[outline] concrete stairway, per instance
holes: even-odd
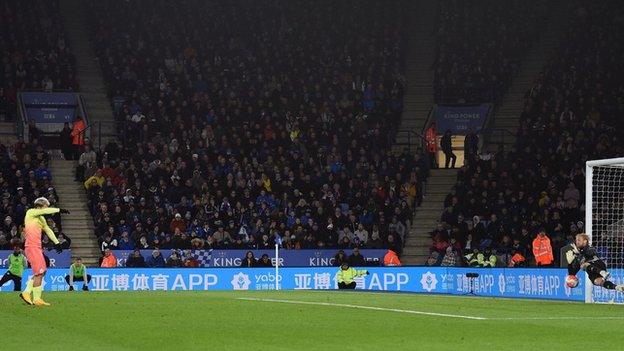
[[[571,15],[571,11],[567,3],[561,3],[553,6],[550,12],[550,19],[547,27],[541,37],[539,42],[533,45],[529,51],[526,57],[522,62],[518,76],[514,78],[509,90],[504,97],[494,115],[492,127],[498,129],[505,129],[514,134],[515,134],[519,126],[519,118],[523,110],[525,103],[524,96],[532,87],[535,81],[554,52],[558,48],[561,38],[565,33]],[[496,146],[503,144],[506,150],[515,145],[516,140],[515,135],[501,131],[496,131],[490,138],[488,146],[490,150],[495,150]]]
[[[431,239],[428,234],[436,227],[444,208],[443,205],[445,197],[450,193],[451,188],[455,185],[457,176],[457,169],[432,169],[428,180],[424,199],[420,207],[417,208],[412,225],[407,236],[403,253],[401,259],[403,264],[410,265],[423,265],[429,254],[429,248],[431,245]]]
[[[68,209],[71,213],[68,215],[63,215],[63,219],[62,223],[63,231],[72,241],[71,246],[73,257],[81,257],[87,266],[97,266],[100,253],[97,240],[94,233],[94,228],[92,218],[87,206],[87,197],[82,183],[74,181],[76,161],[71,161],[56,159],[51,161],[51,170],[55,187],[59,197],[59,207]]]
[[[113,112],[110,101],[107,96],[106,87],[97,58],[91,47],[88,32],[88,26],[82,1],[78,0],[60,0],[60,7],[64,25],[71,48],[76,58],[77,79],[79,86],[79,90],[85,102],[90,124],[97,122],[101,123],[101,146],[104,147],[109,140],[117,141]],[[98,125],[91,134],[95,138],[93,142],[96,147],[98,146],[98,134],[100,130]]]
[[[418,0],[409,3],[410,20],[408,32],[409,33],[406,64],[406,75],[407,85],[404,97],[404,107],[399,130],[408,130],[421,133],[427,120],[429,112],[433,105],[433,72],[431,68],[435,58],[435,47],[434,20],[437,7],[437,1]],[[395,151],[401,150],[408,144],[408,134],[404,132],[399,132],[396,138]],[[420,141],[412,139],[412,143]]]

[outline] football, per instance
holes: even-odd
[[[574,275],[568,275],[566,278],[566,286],[570,288],[574,288],[578,286],[579,282],[578,278]]]

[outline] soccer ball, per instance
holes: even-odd
[[[574,275],[568,275],[565,282],[567,287],[572,288],[574,288],[578,286],[579,282],[578,278]]]

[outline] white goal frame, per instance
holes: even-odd
[[[593,214],[593,171],[594,167],[612,165],[624,165],[624,157],[619,158],[615,158],[596,160],[591,160],[586,162],[585,183],[585,232],[589,237],[589,243],[592,244]],[[593,285],[586,274],[585,295],[585,303],[593,303]]]

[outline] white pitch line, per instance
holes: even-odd
[[[486,317],[487,320],[519,320],[517,321],[526,320],[583,320],[587,319],[596,320],[620,320],[624,319],[624,316],[597,316],[593,317],[573,316],[557,316],[555,317]]]
[[[486,320],[489,318],[482,317],[462,315],[439,313],[411,310],[378,307],[346,304],[322,302],[303,301],[274,299],[256,298],[237,298],[238,300],[255,301],[267,302],[284,303],[294,304],[311,305],[323,306],[342,307],[360,309],[382,311],[394,312],[412,314],[433,316],[464,319],[477,320]]]
[[[524,320],[528,321],[533,320],[573,320],[586,319],[609,320],[624,320],[624,316],[597,316],[593,317],[573,316],[534,317],[485,317],[462,315],[440,313],[410,310],[358,305],[323,302],[309,301],[292,300],[257,298],[249,298],[241,297],[236,299],[238,300],[268,302],[294,304],[324,306],[340,307],[360,309],[382,311],[422,315],[473,320],[488,320],[495,321],[508,320],[512,321],[515,320],[520,321]]]

